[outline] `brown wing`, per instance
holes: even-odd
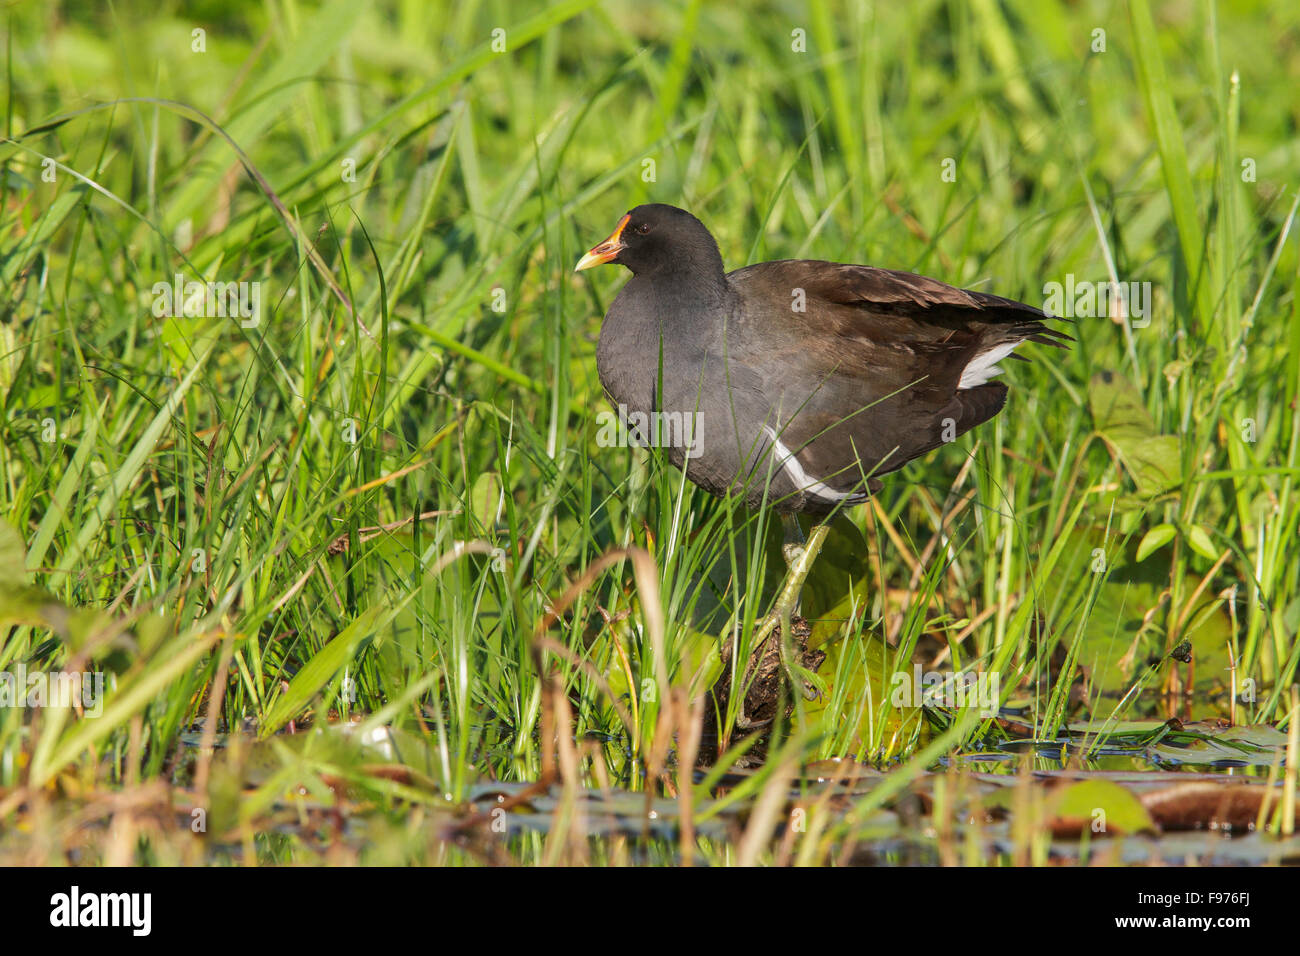
[[[1006,402],[1007,386],[987,380],[999,371],[995,363],[1027,340],[1061,347],[1070,338],[1044,325],[1042,311],[1006,298],[957,288],[922,276],[868,267],[807,260],[788,260],[758,264],[732,273],[728,278],[745,301],[743,322],[760,325],[763,335],[736,335],[739,349],[762,342],[763,356],[745,355],[753,367],[769,370],[760,387],[774,408],[768,426],[779,444],[773,454],[788,461],[784,476],[804,483],[805,497],[792,505],[809,510],[829,510],[843,495],[857,501],[870,476],[887,473],[994,416]]]

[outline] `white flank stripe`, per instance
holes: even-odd
[[[809,495],[824,501],[834,502],[844,500],[854,503],[866,500],[868,495],[864,493],[854,493],[838,492],[818,480],[807,474],[799,461],[778,438],[774,430],[768,426],[764,426],[764,430],[773,444],[775,456],[780,466],[787,474],[797,489]]]
[[[958,385],[958,389],[969,389],[987,383],[989,379],[1003,371],[997,363],[1012,353],[1021,342],[1012,342],[997,346],[976,355],[964,370]]]

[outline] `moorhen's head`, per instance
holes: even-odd
[[[695,273],[723,278],[722,260],[715,241],[705,226],[687,211],[670,205],[654,203],[637,206],[620,220],[612,234],[582,257],[574,271],[579,271],[604,263],[624,264],[635,275],[652,275],[658,273]]]

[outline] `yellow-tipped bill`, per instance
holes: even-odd
[[[582,271],[597,265],[607,263],[614,259],[624,247],[620,237],[622,232],[629,222],[630,216],[625,214],[620,220],[612,234],[602,242],[587,252],[578,262],[574,271]]]

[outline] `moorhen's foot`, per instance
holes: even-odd
[[[778,632],[770,632],[751,657],[742,682],[747,687],[744,700],[736,719],[736,727],[741,730],[760,729],[772,723],[778,715],[783,698],[783,685],[792,689],[784,697],[787,713],[791,704],[790,693],[797,693],[806,699],[813,699],[817,690],[807,681],[798,676],[797,671],[815,672],[826,657],[825,651],[808,649],[812,631],[810,623],[803,617],[791,617],[791,638],[789,648],[795,659],[787,660],[784,650],[785,644]],[[722,650],[723,673],[711,690],[718,713],[725,713],[731,693],[730,643],[726,642]]]

